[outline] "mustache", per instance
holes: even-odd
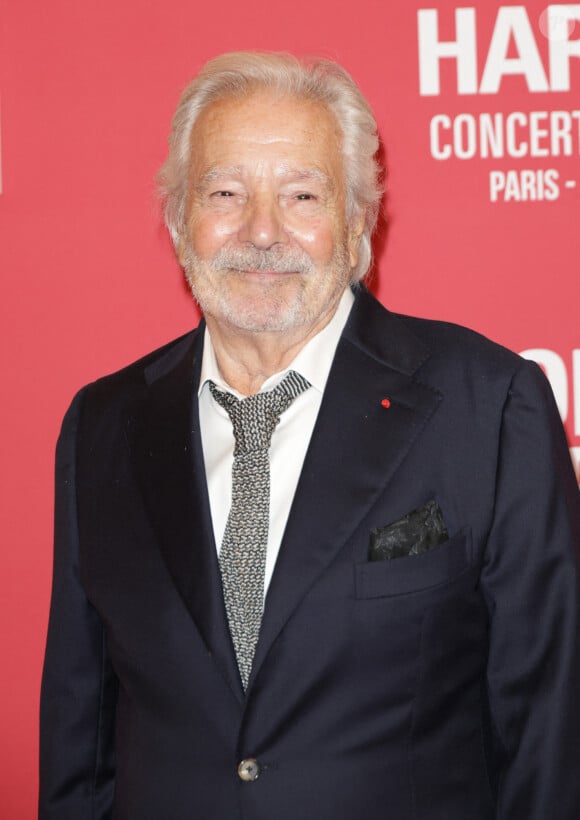
[[[296,249],[288,249],[284,250],[276,249],[242,248],[221,248],[212,258],[212,267],[216,270],[229,270],[286,273],[310,273],[315,269],[312,260],[306,252]]]

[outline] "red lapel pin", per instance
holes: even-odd
[[[390,399],[385,397],[385,398],[382,399],[381,403],[382,407],[386,409],[390,408],[391,404],[391,403]]]

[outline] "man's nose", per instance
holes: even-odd
[[[280,207],[275,198],[267,196],[255,197],[248,205],[239,235],[240,241],[250,243],[258,248],[267,249],[284,240],[285,235]]]

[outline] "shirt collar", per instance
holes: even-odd
[[[336,348],[354,301],[354,296],[350,288],[346,288],[340,300],[336,311],[330,322],[303,347],[287,368],[269,377],[260,388],[260,392],[271,390],[282,380],[288,371],[293,370],[301,374],[313,388],[322,393],[326,385]],[[208,381],[213,381],[220,389],[228,391],[241,398],[241,396],[226,383],[220,372],[210,334],[206,325],[205,331],[200,383],[198,397],[202,393]]]

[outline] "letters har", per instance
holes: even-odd
[[[457,94],[497,94],[505,75],[522,75],[530,92],[569,91],[571,86],[570,73],[570,59],[580,57],[580,38],[571,36],[575,27],[580,30],[580,4],[548,5],[545,15],[545,35],[548,40],[548,67],[543,64],[536,38],[540,33],[538,25],[534,29],[524,6],[500,6],[480,77],[477,43],[476,9],[472,7],[455,8],[455,39],[443,41],[439,37],[439,13],[437,9],[418,9],[419,83],[421,96],[436,96],[440,94],[440,66],[442,58],[456,60]],[[517,56],[508,57],[512,40]]]

